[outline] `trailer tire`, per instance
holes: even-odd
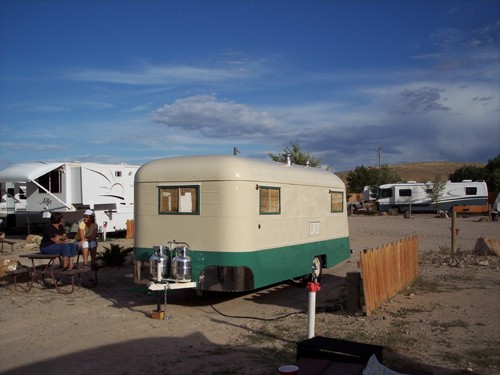
[[[399,207],[395,206],[397,207],[393,207],[388,210],[388,214],[392,216],[398,216],[396,215],[400,214],[400,210]]]

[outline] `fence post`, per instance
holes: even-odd
[[[452,213],[451,232],[451,248],[452,254],[455,254],[456,250],[456,227],[455,229],[456,221],[456,211],[453,211]]]

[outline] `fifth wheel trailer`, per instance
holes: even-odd
[[[66,223],[70,226],[70,231],[76,231],[75,223],[81,220],[84,211],[89,208],[95,211],[97,224],[100,232],[106,232],[125,231],[127,220],[133,220],[134,203],[133,199],[134,189],[134,179],[138,166],[122,164],[109,164],[74,162],[33,162],[29,163],[16,164],[0,171],[0,184],[8,190],[10,186],[22,187],[22,207],[14,206],[14,212],[6,210],[6,230],[23,229],[29,225],[40,225],[46,222],[51,212],[57,211],[62,212]]]
[[[149,290],[192,288],[202,291],[248,291],[298,277],[314,274],[319,277],[322,267],[331,267],[349,258],[350,253],[345,184],[333,173],[318,168],[229,156],[187,156],[166,158],[152,161],[140,167],[135,178],[135,216],[134,257],[136,264],[136,282],[149,283]],[[149,263],[151,268],[149,273],[142,264]],[[149,279],[142,279],[145,271]]]

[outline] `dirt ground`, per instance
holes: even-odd
[[[30,293],[16,292],[10,278],[2,278],[0,290],[0,374],[61,374],[67,372],[77,374],[277,374],[279,365],[294,363],[297,343],[307,338],[307,292],[302,284],[289,282],[245,294],[214,294],[198,297],[194,291],[177,291],[167,296],[167,320],[151,319],[151,313],[156,307],[155,295],[147,295],[145,287],[133,284],[133,267],[129,265],[119,268],[106,267],[100,270],[97,288],[89,289],[78,287],[72,295],[60,295],[53,289],[36,284]],[[500,222],[481,222],[478,217],[458,218],[458,255],[450,257],[450,220],[427,215],[419,215],[411,218],[354,216],[349,218],[352,255],[350,259],[324,272],[320,290],[317,295],[316,335],[370,343],[384,346],[384,363],[394,369],[427,371],[434,374],[500,374],[499,281],[500,271],[498,257],[474,257],[471,252],[478,236],[494,236],[500,240]],[[360,251],[402,239],[412,235],[418,235],[420,256],[420,276],[412,287],[402,291],[385,303],[370,318],[360,314],[349,314],[343,309],[345,274],[356,270]],[[18,255],[26,251],[24,240],[19,240],[12,255],[2,255],[0,259],[19,260]],[[117,243],[125,247],[133,246],[133,240],[117,239],[100,245]]]

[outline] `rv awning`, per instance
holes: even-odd
[[[53,163],[35,162],[30,163],[16,164],[5,169],[0,171],[0,182],[27,182],[35,179],[63,165],[65,163]]]

